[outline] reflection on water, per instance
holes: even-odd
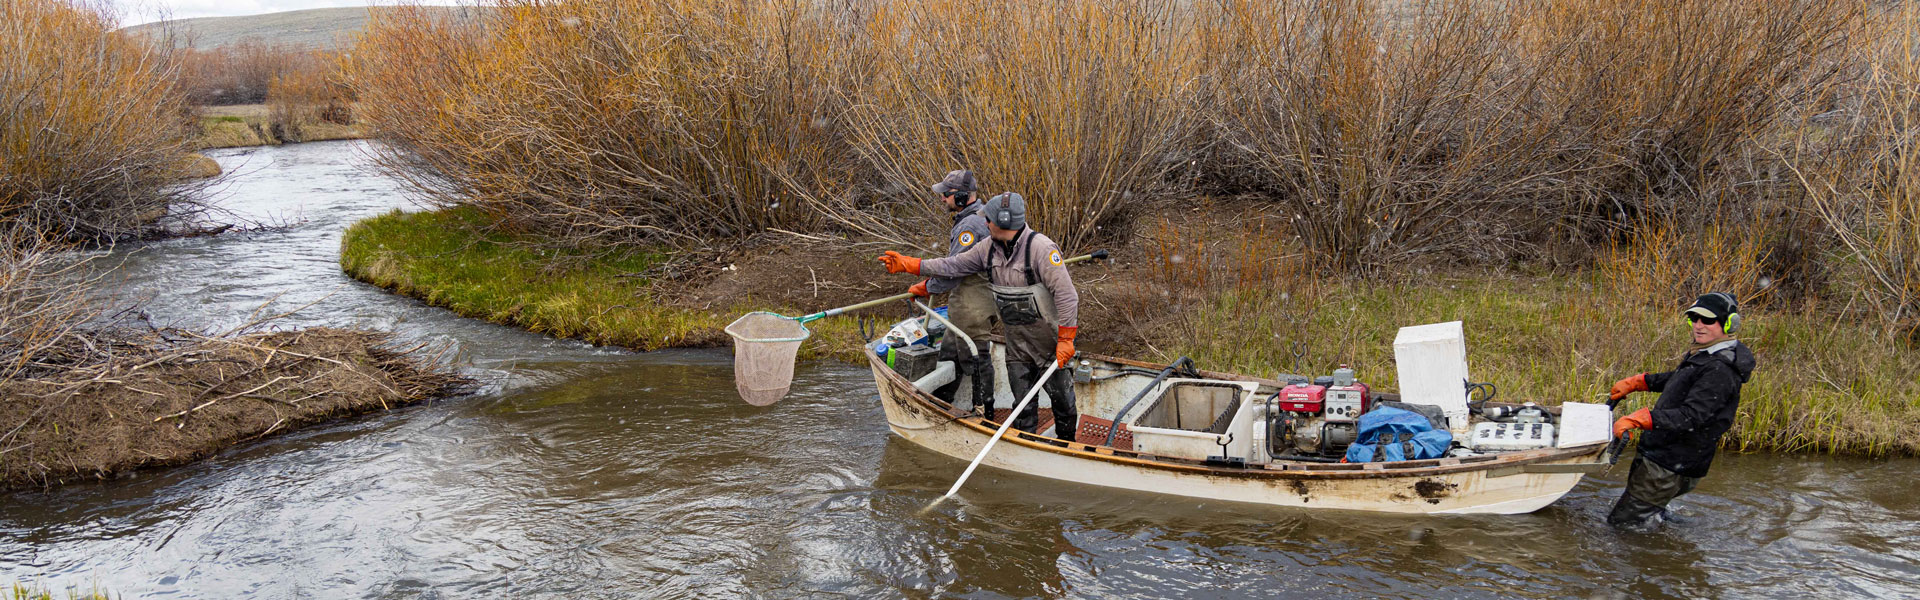
[[[257,209],[296,202],[305,221],[288,232],[168,242],[137,252],[124,273],[129,285],[154,297],[155,316],[212,324],[283,292],[300,304],[340,288],[296,323],[372,325],[396,329],[409,338],[449,342],[509,383],[486,395],[438,402],[266,439],[186,467],[142,473],[119,481],[0,496],[0,580],[35,580],[142,596],[193,598],[740,597],[1584,597],[1915,596],[1920,565],[1920,501],[1909,490],[1915,462],[1725,455],[1700,490],[1679,503],[1693,524],[1652,535],[1618,534],[1601,523],[1627,469],[1588,481],[1559,503],[1530,515],[1425,518],[1307,511],[1164,498],[1053,482],[986,469],[974,475],[960,499],[919,514],[965,466],[888,436],[866,371],[827,363],[801,366],[791,396],[771,408],[753,408],[734,398],[726,352],[694,350],[630,355],[468,321],[343,279],[334,264],[339,227],[401,204],[391,184],[353,168],[353,144],[311,144],[220,157],[266,164],[233,187],[234,202]]]

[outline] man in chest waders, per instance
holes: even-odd
[[[1694,346],[1674,370],[1662,373],[1641,373],[1616,382],[1609,392],[1614,401],[1641,390],[1661,393],[1652,408],[1643,408],[1618,420],[1614,426],[1615,438],[1645,429],[1629,473],[1626,489],[1606,519],[1612,526],[1635,530],[1651,530],[1664,521],[1676,520],[1666,506],[1678,496],[1688,493],[1707,472],[1721,437],[1730,429],[1738,406],[1741,386],[1749,379],[1757,363],[1752,351],[1731,335],[1741,327],[1737,304],[1731,294],[1716,291],[1699,297],[1685,312]]]
[[[956,278],[984,272],[989,274],[996,310],[1007,341],[1006,369],[1014,397],[1024,397],[1037,383],[1049,395],[1057,439],[1072,440],[1078,419],[1069,369],[1064,368],[1075,352],[1078,297],[1060,250],[1052,240],[1026,227],[1024,198],[1014,193],[1004,193],[987,200],[981,208],[989,226],[990,243],[981,243],[958,255],[939,259],[922,260],[889,251],[879,258],[891,273],[905,272],[936,277]],[[1013,427],[1037,434],[1038,409],[1035,403],[1013,419]],[[1062,366],[1046,382],[1035,381],[1050,362]]]
[[[931,277],[910,287],[909,291],[919,297],[928,297],[932,294],[947,294],[948,320],[977,343],[981,356],[966,356],[968,347],[953,336],[940,345],[939,360],[954,361],[960,375],[952,382],[933,391],[936,397],[953,405],[962,378],[972,378],[976,390],[986,390],[977,396],[990,404],[993,375],[985,336],[991,333],[997,317],[988,275],[983,272],[955,278]],[[930,186],[952,217],[947,256],[958,256],[977,245],[984,246],[990,234],[987,221],[981,214],[981,203],[976,199],[977,187],[972,171],[957,170],[951,172],[941,181]],[[972,408],[971,400],[956,407]]]

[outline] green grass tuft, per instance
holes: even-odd
[[[10,600],[56,600],[56,598],[63,598],[67,600],[108,600],[110,596],[96,590],[82,594],[74,589],[69,588],[63,596],[55,596],[51,590],[41,585],[28,585],[16,583],[10,587],[10,595],[4,596]]]

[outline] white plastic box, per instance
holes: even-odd
[[[1560,432],[1557,447],[1564,448],[1611,441],[1612,437],[1611,425],[1613,421],[1611,410],[1604,404],[1567,402],[1561,405]]]
[[[1449,428],[1457,437],[1467,432],[1469,414],[1465,384],[1469,379],[1462,321],[1404,327],[1399,330],[1394,345],[1401,401],[1406,403],[1439,406],[1448,420]]]
[[[1200,460],[1223,454],[1222,442],[1226,442],[1225,456],[1249,458],[1253,442],[1251,418],[1258,384],[1253,382],[1173,378],[1164,383],[1160,390],[1161,397],[1144,407],[1135,409],[1128,420],[1128,431],[1133,434],[1134,451],[1160,456]],[[1224,421],[1218,433],[1205,430],[1216,421]],[[1240,401],[1231,414],[1224,413],[1236,398]]]

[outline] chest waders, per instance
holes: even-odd
[[[991,288],[1008,345],[1006,366],[1011,390],[1016,397],[1023,396],[1037,384],[1047,393],[1054,421],[1055,437],[1073,441],[1078,424],[1077,410],[1069,369],[1054,370],[1045,381],[1036,381],[1043,369],[1056,361],[1057,328],[1058,322],[1053,291],[1040,281],[1031,263],[1032,230],[1028,230],[1013,243],[1007,261],[1014,260],[1014,253],[1020,254],[1025,285],[1013,286],[994,284]],[[1038,406],[1035,402],[1013,418],[1013,427],[1024,431],[1038,433]],[[997,253],[997,245],[991,250]]]
[[[1005,326],[1005,336],[1009,345],[1009,359],[1036,365],[1052,359],[1057,338],[1057,320],[1053,292],[1040,281],[1031,263],[1031,240],[1034,234],[1029,229],[1013,243],[1010,252],[1020,254],[1025,285],[1003,285],[996,282],[990,287],[1001,323]],[[1010,255],[1004,258],[1010,264],[1015,257]]]
[[[984,337],[992,332],[997,315],[988,273],[978,273],[962,278],[960,284],[947,294],[948,320],[958,329],[980,341],[978,356],[969,356],[967,347],[956,342],[942,343],[938,360],[953,361],[958,369],[958,376],[951,382],[932,391],[933,396],[962,410],[989,407],[993,404],[994,376],[990,348]],[[956,398],[962,379],[973,381],[969,407],[958,402]]]

